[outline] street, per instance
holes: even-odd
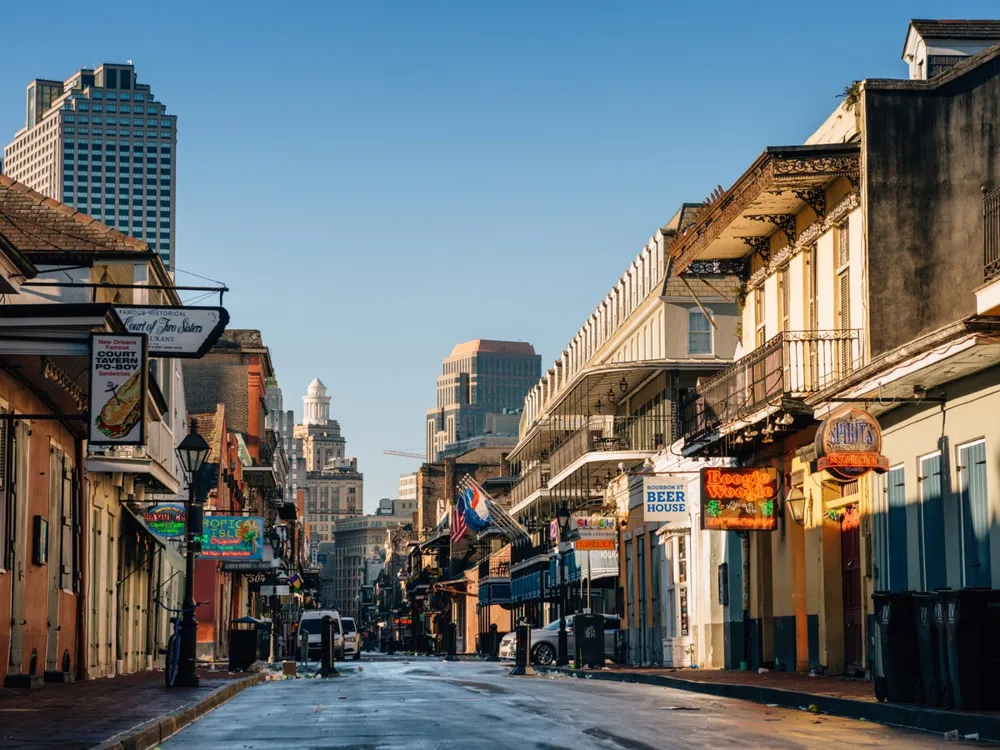
[[[269,682],[246,691],[161,745],[171,749],[248,750],[254,748],[462,748],[611,749],[711,748],[726,747],[810,748],[838,744],[844,747],[957,747],[963,743],[946,742],[939,736],[733,700],[713,698],[683,691],[565,677],[508,678],[509,665],[418,658],[369,660],[340,666],[341,679],[304,679]]]

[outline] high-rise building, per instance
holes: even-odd
[[[177,121],[155,97],[147,84],[139,83],[133,65],[105,63],[93,69],[81,69],[63,81],[36,78],[27,85],[26,125],[4,149],[3,172],[41,193],[62,202],[148,244],[151,250],[159,252],[168,268],[173,268],[176,249],[176,225],[175,206]]]
[[[306,489],[306,462],[302,440],[295,437],[295,419],[294,410],[284,410],[282,389],[278,386],[276,378],[267,379],[265,401],[267,409],[265,424],[266,428],[273,430],[283,445],[289,466],[283,493],[284,499],[293,503],[296,499],[298,489]]]
[[[536,354],[532,345],[524,342],[474,340],[457,345],[443,362],[442,375],[437,378],[437,407],[427,410],[426,425],[426,448],[428,461],[435,462],[447,446],[460,440],[485,434],[517,435],[521,409],[526,395],[541,377],[541,357]]]

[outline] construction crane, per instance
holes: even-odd
[[[418,459],[425,459],[427,456],[423,453],[408,451],[391,450],[385,449],[381,452],[385,455],[399,456],[404,457]]]

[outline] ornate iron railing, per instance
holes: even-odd
[[[593,415],[585,419],[585,425],[569,435],[551,454],[549,464],[552,475],[556,475],[584,454],[594,452],[637,451],[647,450],[652,451],[664,448],[669,442],[671,434],[671,420],[667,414],[653,416],[629,417]]]
[[[734,421],[747,418],[768,405],[786,398],[801,398],[829,387],[860,367],[863,355],[861,330],[850,329],[841,331],[805,331],[780,333],[703,384],[682,403],[682,427],[685,438],[690,440]]]
[[[509,578],[511,562],[510,549],[508,548],[503,551],[489,557],[483,560],[479,563],[479,579],[490,578]]]
[[[984,281],[990,281],[1000,276],[1000,188],[984,196]]]
[[[534,492],[544,487],[550,476],[549,467],[547,463],[539,463],[522,473],[518,481],[511,489],[511,501],[512,505],[516,505],[524,500]]]

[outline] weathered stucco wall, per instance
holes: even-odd
[[[875,356],[920,335],[977,312],[973,290],[983,281],[983,248],[982,187],[995,188],[1000,182],[1000,143],[996,125],[1000,118],[1000,53],[994,53],[978,67],[962,75],[942,74],[943,83],[935,86],[914,82],[867,82],[863,99],[864,186],[867,205],[868,270],[870,277],[870,329],[872,352]]]

